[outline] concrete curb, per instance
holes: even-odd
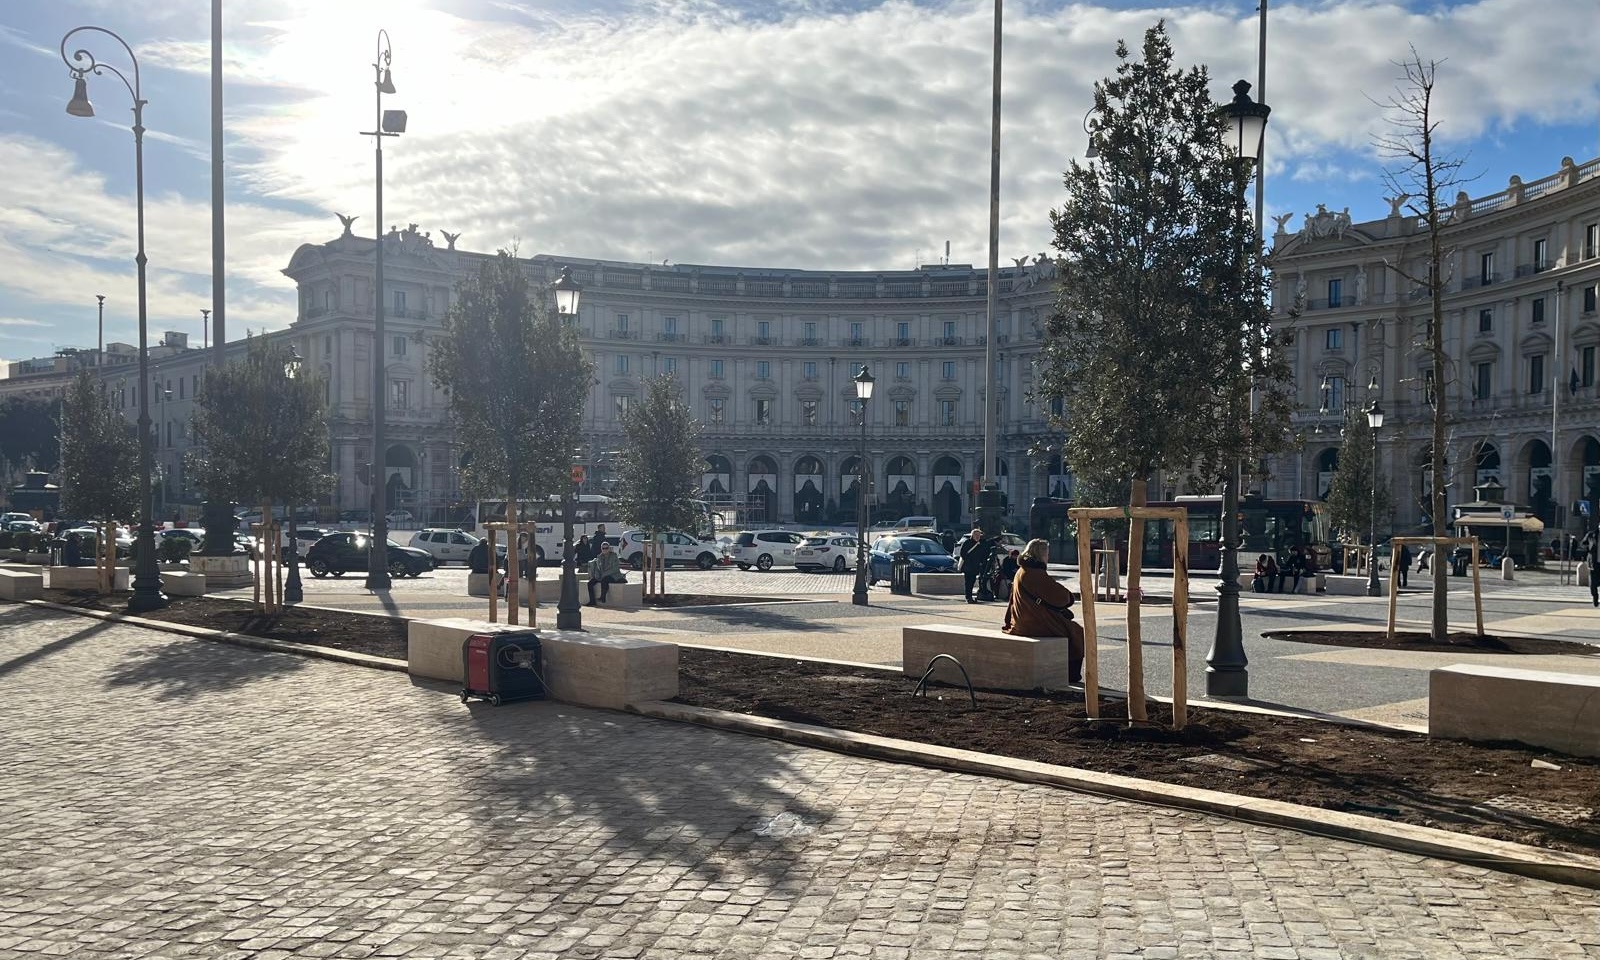
[[[1566,884],[1600,889],[1600,858],[1506,842],[1284,802],[1240,796],[1214,791],[845,731],[660,701],[631,707],[640,715],[763,737],[844,754],[982,776],[1049,785],[1112,798],[1219,815],[1246,823],[1282,828]]]
[[[275,640],[105,611],[85,609],[43,600],[27,600],[23,604],[116,623],[123,623],[144,628],[176,634],[192,638],[224,643],[260,650],[300,655],[345,664],[404,673],[409,669],[406,661],[308,644]]]

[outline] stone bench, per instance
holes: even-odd
[[[0,599],[16,602],[42,598],[43,578],[40,573],[9,569],[0,569]]]
[[[1002,689],[1064,689],[1068,686],[1069,664],[1069,640],[1065,637],[1036,638],[1010,635],[999,630],[968,626],[921,625],[902,627],[902,661],[904,674],[920,678],[936,655],[948,654],[960,661],[975,687]],[[946,661],[940,661],[931,679],[958,684],[962,682],[961,672]]]
[[[247,556],[208,556],[192,554],[189,559],[189,572],[207,577],[207,588],[211,590],[224,589],[251,585],[254,581],[251,563]]]
[[[643,582],[636,580],[625,583],[612,583],[603,606],[608,608],[634,611],[643,608]],[[533,588],[532,593],[540,604],[557,604],[560,598],[560,577],[546,577],[532,581]],[[489,593],[488,574],[469,574],[468,596],[488,598]],[[579,603],[587,603],[587,574],[578,574],[577,579]],[[520,606],[527,607],[529,600],[529,581],[524,580],[519,587]]]
[[[97,568],[91,565],[75,567],[59,566],[46,567],[48,586],[52,589],[83,590],[99,590],[99,578]],[[112,591],[123,591],[129,589],[129,570],[125,567],[118,567],[114,570]]]
[[[912,593],[924,595],[945,595],[964,596],[964,575],[958,572],[954,573],[941,572],[929,573],[912,572],[910,576]]]
[[[1483,742],[1514,741],[1578,756],[1600,757],[1600,676],[1593,676],[1502,667],[1458,664],[1430,670],[1429,735]]]
[[[545,678],[552,698],[581,705],[620,709],[633,704],[676,697],[678,690],[678,647],[674,644],[572,631],[540,630]],[[408,625],[408,671],[414,675],[458,683],[463,683],[462,644],[473,634],[527,630],[501,623],[495,624],[462,618],[412,621]]]
[[[204,596],[207,592],[207,578],[205,574],[180,571],[164,571],[161,574],[162,589],[170,596]]]
[[[1349,596],[1363,596],[1367,595],[1368,579],[1365,575],[1349,575],[1330,574],[1318,576],[1322,579],[1322,592],[1330,595]],[[1381,595],[1387,596],[1388,591],[1388,583],[1386,578],[1380,580]]]

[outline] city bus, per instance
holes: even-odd
[[[521,511],[524,521],[535,521],[535,550],[537,562],[544,563],[547,557],[554,561],[559,559],[561,541],[564,534],[564,519],[562,503],[558,496],[522,502]],[[573,538],[595,537],[604,526],[606,538],[615,544],[626,526],[615,513],[610,496],[578,495],[574,502]],[[474,514],[472,534],[482,538],[487,536],[487,522],[506,522],[507,500],[478,500]],[[698,519],[694,529],[685,531],[701,539],[715,540],[717,516],[704,501],[696,501]]]
[[[1253,567],[1255,556],[1264,552],[1283,558],[1296,546],[1306,546],[1320,569],[1327,569],[1331,556],[1331,526],[1325,502],[1310,500],[1248,497],[1241,499],[1239,509],[1241,541],[1238,560],[1241,568]],[[1192,496],[1169,501],[1151,501],[1149,507],[1186,507],[1189,520],[1189,566],[1191,570],[1217,570],[1220,566],[1222,513],[1220,496]],[[1077,555],[1076,525],[1067,515],[1074,501],[1049,498],[1036,498],[1029,512],[1029,535],[1049,541],[1053,560],[1075,564]],[[1171,568],[1173,555],[1173,522],[1168,520],[1146,520],[1141,562],[1142,568]],[[1118,542],[1118,550],[1126,557],[1126,541]]]

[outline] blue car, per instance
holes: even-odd
[[[955,572],[955,559],[943,550],[939,544],[921,537],[907,536],[903,537],[882,537],[874,543],[869,554],[869,582],[873,584],[890,579],[891,567],[895,553],[903,549],[908,554],[911,570],[915,573],[938,572]]]

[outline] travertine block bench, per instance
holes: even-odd
[[[1458,664],[1430,670],[1429,735],[1485,742],[1515,741],[1579,756],[1600,757],[1600,676],[1538,671],[1505,667]]]
[[[53,589],[94,590],[99,588],[98,570],[93,565],[73,567],[63,566],[46,567],[48,586]],[[113,591],[121,591],[129,589],[129,570],[125,567],[116,567],[113,576]]]
[[[0,569],[0,599],[16,602],[42,598],[43,578],[40,573],[8,569]]]
[[[960,573],[946,573],[942,572],[926,573],[912,572],[910,576],[912,593],[926,595],[953,595],[960,596],[964,594],[964,575]]]
[[[1014,636],[1000,630],[965,626],[924,625],[902,627],[903,669],[906,675],[920,677],[937,654],[948,654],[956,658],[966,670],[974,686],[1002,689],[1063,689],[1068,686],[1069,666],[1069,642],[1067,637],[1038,638]],[[961,672],[946,661],[940,661],[931,679],[961,684]]]

